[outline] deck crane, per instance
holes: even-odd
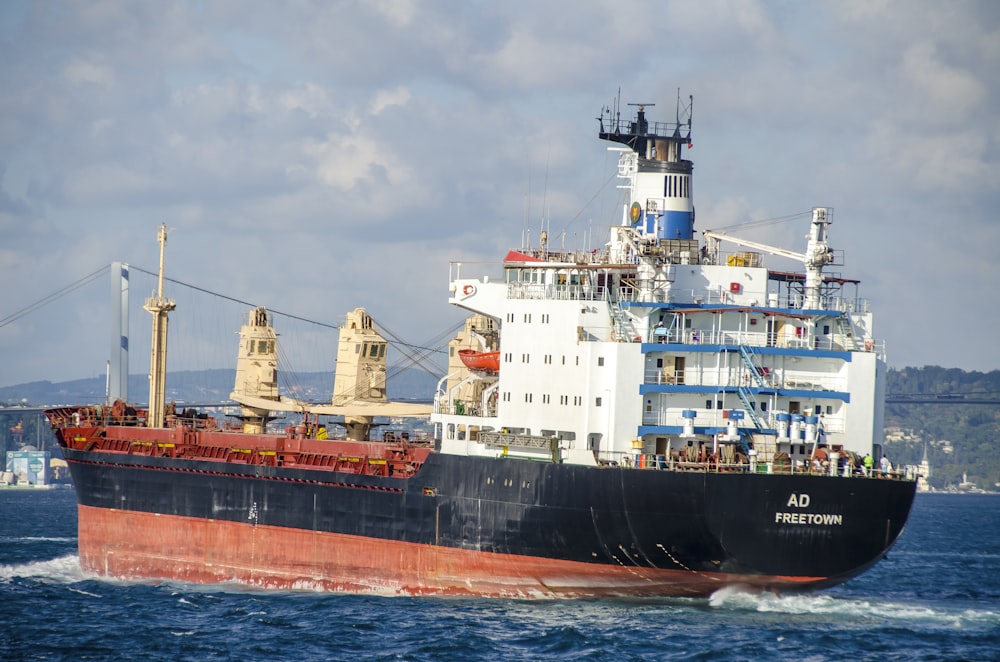
[[[831,210],[827,208],[813,208],[812,214],[811,230],[805,254],[760,243],[711,230],[701,232],[706,239],[708,252],[718,259],[719,243],[725,241],[795,260],[804,264],[806,270],[803,307],[807,309],[820,308],[823,277],[822,271],[823,267],[834,262],[834,250],[826,243],[826,233]]]

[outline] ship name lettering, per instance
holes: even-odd
[[[811,500],[810,495],[803,493],[804,494],[799,494],[792,492],[786,505],[788,507],[795,507],[804,508],[809,506]]]
[[[775,517],[775,523],[784,524],[811,525],[840,526],[843,524],[843,515],[839,514],[819,513],[802,513],[776,512]]]

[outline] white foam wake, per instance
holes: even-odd
[[[1000,624],[1000,611],[979,609],[943,609],[920,604],[873,600],[841,598],[825,594],[802,594],[780,595],[768,592],[752,592],[734,587],[726,587],[712,594],[708,602],[713,608],[737,610],[750,610],[762,613],[823,616],[833,619],[855,620],[860,619],[874,619],[886,622],[913,621],[924,622],[928,625],[961,626],[965,624]]]
[[[15,578],[34,578],[52,582],[69,584],[79,582],[88,578],[80,567],[79,556],[75,554],[71,554],[53,559],[42,561],[35,561],[23,564],[0,565],[0,581],[7,582]]]

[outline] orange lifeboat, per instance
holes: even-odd
[[[480,352],[470,349],[463,349],[458,352],[460,358],[466,367],[472,370],[491,372],[498,372],[500,366],[499,351],[485,352]]]

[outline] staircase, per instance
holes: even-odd
[[[755,397],[749,387],[742,385],[738,388],[738,394],[750,418],[758,430],[764,429],[763,422],[757,413],[757,405]]]
[[[761,370],[757,365],[755,349],[748,345],[739,345],[739,351],[740,355],[750,375],[750,382],[759,387],[765,386],[765,382]],[[763,429],[764,425],[757,412],[757,401],[749,385],[741,384],[738,389],[738,394],[750,418],[758,430]]]
[[[608,302],[612,320],[612,335],[620,341],[629,342],[636,336],[633,325],[629,316],[617,300],[612,300],[609,295]]]
[[[837,328],[843,340],[843,344],[846,351],[856,351],[858,346],[853,334],[852,326],[845,313],[837,318]]]

